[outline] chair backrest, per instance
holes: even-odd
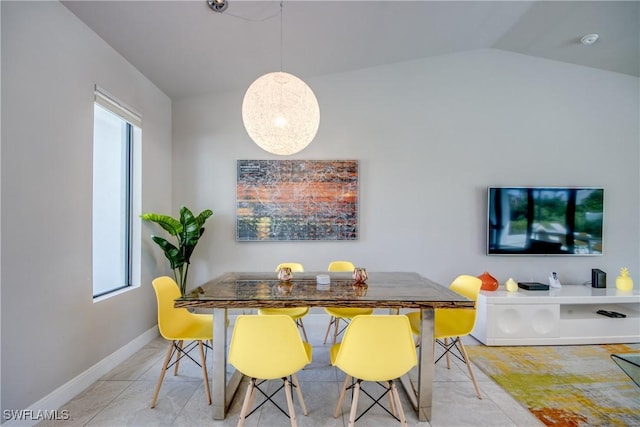
[[[288,267],[290,268],[292,272],[304,272],[304,268],[302,264],[300,263],[295,263],[290,262],[286,263],[281,263],[276,267],[275,271],[278,272],[281,268]]]
[[[353,272],[355,268],[355,266],[352,262],[348,261],[334,261],[330,263],[328,267],[328,271],[333,272]]]
[[[403,315],[360,315],[354,317],[345,331],[337,354],[334,361],[334,365],[353,377],[368,381],[384,381],[396,379],[408,372],[411,368],[417,364],[417,354],[408,318]]]
[[[477,311],[475,307],[472,309],[435,309],[434,320],[435,333],[436,337],[441,336],[462,336],[470,334],[475,325]],[[482,285],[482,280],[477,277],[469,275],[459,275],[451,284],[449,288],[471,300],[477,301]]]
[[[181,297],[180,289],[172,277],[164,276],[153,280],[152,284],[156,294],[158,311],[158,325],[161,335],[166,339],[171,340],[181,335],[185,325],[191,323],[193,315],[186,308],[174,308],[174,300]]]
[[[449,288],[450,289],[464,296],[473,301],[477,301],[479,293],[481,289],[482,284],[482,280],[477,277],[469,275],[460,275],[454,279]]]
[[[281,378],[295,373],[311,362],[311,347],[303,342],[293,319],[287,315],[271,315],[267,316],[253,315],[239,315],[236,320],[230,343],[228,360],[238,371],[252,378],[269,379]]]

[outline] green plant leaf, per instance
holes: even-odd
[[[172,236],[178,236],[182,231],[182,226],[181,222],[174,218],[170,216],[161,214],[153,213],[145,213],[140,216],[142,220],[153,222],[159,225]]]
[[[196,218],[197,221],[201,228],[203,226],[207,219],[213,215],[213,211],[209,209],[206,209],[201,212]]]
[[[181,250],[163,238],[158,236],[151,236],[152,240],[160,246],[163,250],[166,257],[170,261],[170,266],[173,270],[180,268],[184,265],[185,260]]]
[[[181,209],[181,222],[183,229],[183,234],[182,232],[183,239],[182,241],[185,247],[185,258],[187,262],[189,262],[191,254],[201,236],[204,232],[204,227],[202,227],[203,223],[214,213],[210,210],[205,210],[196,217],[193,216],[192,212],[183,206]]]
[[[183,231],[181,234],[181,247],[185,261],[189,264],[192,253],[199,239],[199,235],[198,226],[195,218],[191,212],[185,207],[181,207],[181,218],[180,220],[183,227]]]

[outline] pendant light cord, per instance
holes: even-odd
[[[283,0],[281,0],[280,3],[280,70],[282,73],[283,69]]]

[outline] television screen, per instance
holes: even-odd
[[[488,192],[488,225],[487,254],[492,255],[602,255],[603,247],[603,188],[514,187],[489,187]]]

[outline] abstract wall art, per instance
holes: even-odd
[[[247,241],[358,240],[358,160],[237,160],[237,171],[236,241]]]

